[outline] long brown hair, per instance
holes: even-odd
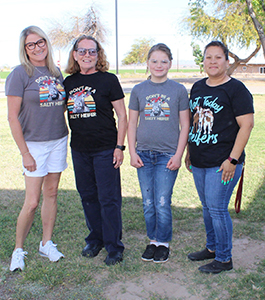
[[[66,73],[70,74],[74,74],[80,72],[80,67],[78,63],[76,61],[73,56],[73,52],[77,50],[78,49],[78,45],[81,41],[85,39],[94,41],[96,45],[98,54],[98,58],[96,66],[96,70],[98,71],[105,72],[109,69],[109,63],[107,60],[105,52],[101,45],[94,37],[85,35],[83,35],[76,39],[76,40],[71,50],[70,51],[67,66],[65,70]]]

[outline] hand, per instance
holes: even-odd
[[[24,154],[22,158],[23,162],[23,166],[30,172],[32,172],[36,170],[37,168],[36,162],[35,160],[29,152],[25,154]]]
[[[189,156],[190,155],[186,155],[185,160],[185,165],[188,171],[192,173],[192,167],[191,162]]]
[[[131,155],[131,166],[136,167],[134,168],[139,168],[143,166],[144,166],[144,165],[140,157],[137,153],[135,153]]]
[[[222,183],[225,185],[229,183],[229,182],[233,180],[234,175],[236,167],[236,165],[231,164],[227,158],[222,164],[219,169],[218,172],[223,171],[222,174]]]
[[[115,169],[119,168],[123,162],[124,157],[123,152],[123,151],[117,148],[114,150],[113,157],[113,164]]]
[[[181,158],[176,156],[175,154],[174,156],[172,156],[168,162],[166,167],[170,170],[174,171],[180,168],[181,166]]]

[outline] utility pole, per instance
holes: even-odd
[[[120,74],[119,73],[118,60],[118,2],[117,4],[118,0],[115,0],[115,16],[116,32],[116,75]]]

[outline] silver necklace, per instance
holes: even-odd
[[[44,75],[46,74],[41,71],[35,66],[35,68],[40,74]]]

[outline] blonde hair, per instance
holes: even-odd
[[[78,49],[78,45],[81,41],[85,39],[94,41],[96,45],[96,49],[98,54],[98,57],[96,65],[96,69],[97,71],[106,72],[109,68],[109,63],[107,60],[105,52],[101,45],[94,37],[85,35],[81,35],[83,36],[78,37],[73,46],[69,54],[68,62],[66,67],[65,72],[69,74],[74,74],[80,72],[80,67],[76,60],[75,60],[72,53]]]
[[[53,60],[52,53],[52,47],[47,35],[40,28],[36,26],[29,26],[22,31],[20,35],[19,48],[19,57],[21,65],[25,68],[26,72],[29,76],[30,77],[32,77],[34,73],[35,67],[30,61],[25,48],[25,41],[28,35],[32,34],[36,34],[40,36],[41,38],[45,39],[48,53],[46,57],[46,66],[53,76],[58,77],[60,76],[60,72],[58,68],[55,64]]]

